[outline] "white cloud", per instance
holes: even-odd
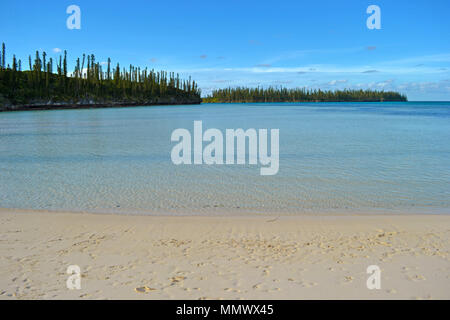
[[[53,52],[56,53],[60,53],[63,51],[59,48],[53,48]]]
[[[331,85],[333,86],[337,84],[347,83],[349,81],[347,80],[344,79],[340,80],[332,80],[326,84]]]
[[[181,72],[191,73],[198,72],[233,72],[256,73],[295,73],[312,71],[323,74],[358,74],[356,73],[365,74],[375,74],[379,73],[390,74],[418,75],[443,73],[445,71],[430,67],[424,67],[419,70],[415,68],[407,66],[350,66],[320,65],[314,65],[314,69],[310,66],[298,67],[269,67],[269,65],[258,65],[260,66],[248,67],[239,67],[235,68],[231,67],[225,68],[201,68],[178,70]]]

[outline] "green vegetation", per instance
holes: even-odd
[[[407,97],[396,92],[388,91],[356,90],[347,90],[325,91],[318,89],[313,90],[302,88],[289,89],[285,88],[276,88],[272,87],[266,88],[252,88],[238,87],[236,88],[230,88],[214,90],[210,95],[203,99],[203,103],[240,103],[263,102],[353,102],[367,102],[390,101],[407,101]]]
[[[6,65],[6,48],[3,42],[0,57],[0,110],[24,109],[38,106],[42,106],[49,109],[53,107],[85,105],[136,105],[198,103],[202,101],[206,103],[275,102],[317,102],[328,101],[343,102],[354,101],[358,102],[369,101],[407,101],[407,97],[397,92],[387,91],[357,90],[327,90],[298,88],[292,89],[271,87],[267,88],[251,88],[239,87],[214,90],[207,98],[200,99],[200,91],[195,81],[180,79],[178,74],[144,69],[131,65],[127,68],[121,68],[118,62],[114,68],[109,57],[106,63],[97,62],[95,56],[83,54],[82,59],[78,58],[73,72],[69,73],[68,68],[66,51],[55,61],[44,52],[36,51],[34,59],[28,56],[28,70],[24,71],[22,61],[13,55],[11,63]]]
[[[33,60],[30,55],[28,59],[28,71],[22,71],[22,62],[13,55],[11,64],[6,65],[6,48],[3,42],[0,60],[0,109],[15,106],[38,105],[48,105],[50,109],[52,105],[79,104],[84,105],[101,104],[105,105],[146,104],[168,103],[172,104],[183,103],[201,103],[200,92],[194,80],[183,80],[177,75],[163,71],[157,72],[153,70],[143,69],[131,65],[127,68],[121,68],[119,63],[113,68],[109,57],[106,64],[97,62],[94,55],[83,55],[82,59],[78,58],[73,72],[69,73],[67,63],[67,52],[56,61],[51,58],[47,59],[46,51],[41,54],[37,51]]]

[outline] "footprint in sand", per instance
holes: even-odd
[[[344,277],[346,282],[352,282],[354,278],[351,276],[346,276]]]
[[[251,288],[255,289],[259,289],[261,287],[262,283],[260,283],[253,285],[253,287]]]
[[[183,276],[176,276],[174,277],[173,277],[170,279],[172,283],[177,283],[181,282],[187,278]]]
[[[147,293],[151,291],[155,291],[156,289],[145,286],[141,287],[134,288],[135,292],[140,293]]]
[[[424,276],[416,274],[417,275],[409,276],[408,275],[408,279],[414,281],[419,281],[426,280]]]

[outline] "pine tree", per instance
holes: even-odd
[[[5,62],[6,52],[6,48],[5,43],[2,43],[2,47],[1,64],[2,69],[5,69]]]
[[[67,52],[68,51],[64,50],[64,54],[63,67],[63,71],[64,77],[67,77]]]
[[[60,55],[56,65],[56,73],[53,73],[53,59],[49,58],[47,62],[47,53],[36,51],[34,62],[30,55],[28,59],[29,71],[22,72],[22,62],[13,54],[12,67],[3,67],[6,52],[4,44],[0,58],[0,94],[15,104],[22,104],[28,102],[38,103],[45,99],[50,99],[54,101],[79,101],[80,98],[87,99],[103,103],[106,101],[128,103],[155,103],[160,99],[174,97],[178,99],[185,98],[193,99],[192,101],[200,102],[200,92],[194,80],[184,81],[172,72],[168,73],[164,71],[157,72],[130,65],[128,69],[121,70],[118,62],[116,68],[111,68],[111,60],[109,57],[106,73],[93,54],[87,56],[87,73],[84,72],[86,54],[81,61],[77,58],[74,72],[69,75],[67,67],[67,51],[64,51],[64,57]]]

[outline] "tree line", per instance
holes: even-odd
[[[324,90],[318,89],[296,88],[289,89],[280,87],[281,88],[273,87],[263,88],[259,87],[255,88],[239,87],[232,88],[228,88],[213,90],[212,93],[205,98],[203,98],[203,102],[210,103],[241,103],[264,102],[367,102],[390,101],[407,101],[407,97],[397,92],[389,91],[363,90],[352,90],[348,89],[342,90]]]
[[[47,103],[106,103],[110,102],[119,103],[150,103],[165,100],[170,100],[174,102],[183,101],[201,102],[200,91],[196,82],[190,78],[186,80],[180,79],[179,75],[172,72],[156,71],[133,66],[121,67],[119,63],[113,66],[109,57],[106,63],[98,62],[94,54],[89,55],[83,54],[82,58],[77,58],[73,72],[68,71],[67,50],[55,60],[44,52],[36,51],[34,57],[29,56],[25,64],[13,54],[11,64],[6,64],[6,47],[3,42],[0,57],[0,102],[16,105]]]

